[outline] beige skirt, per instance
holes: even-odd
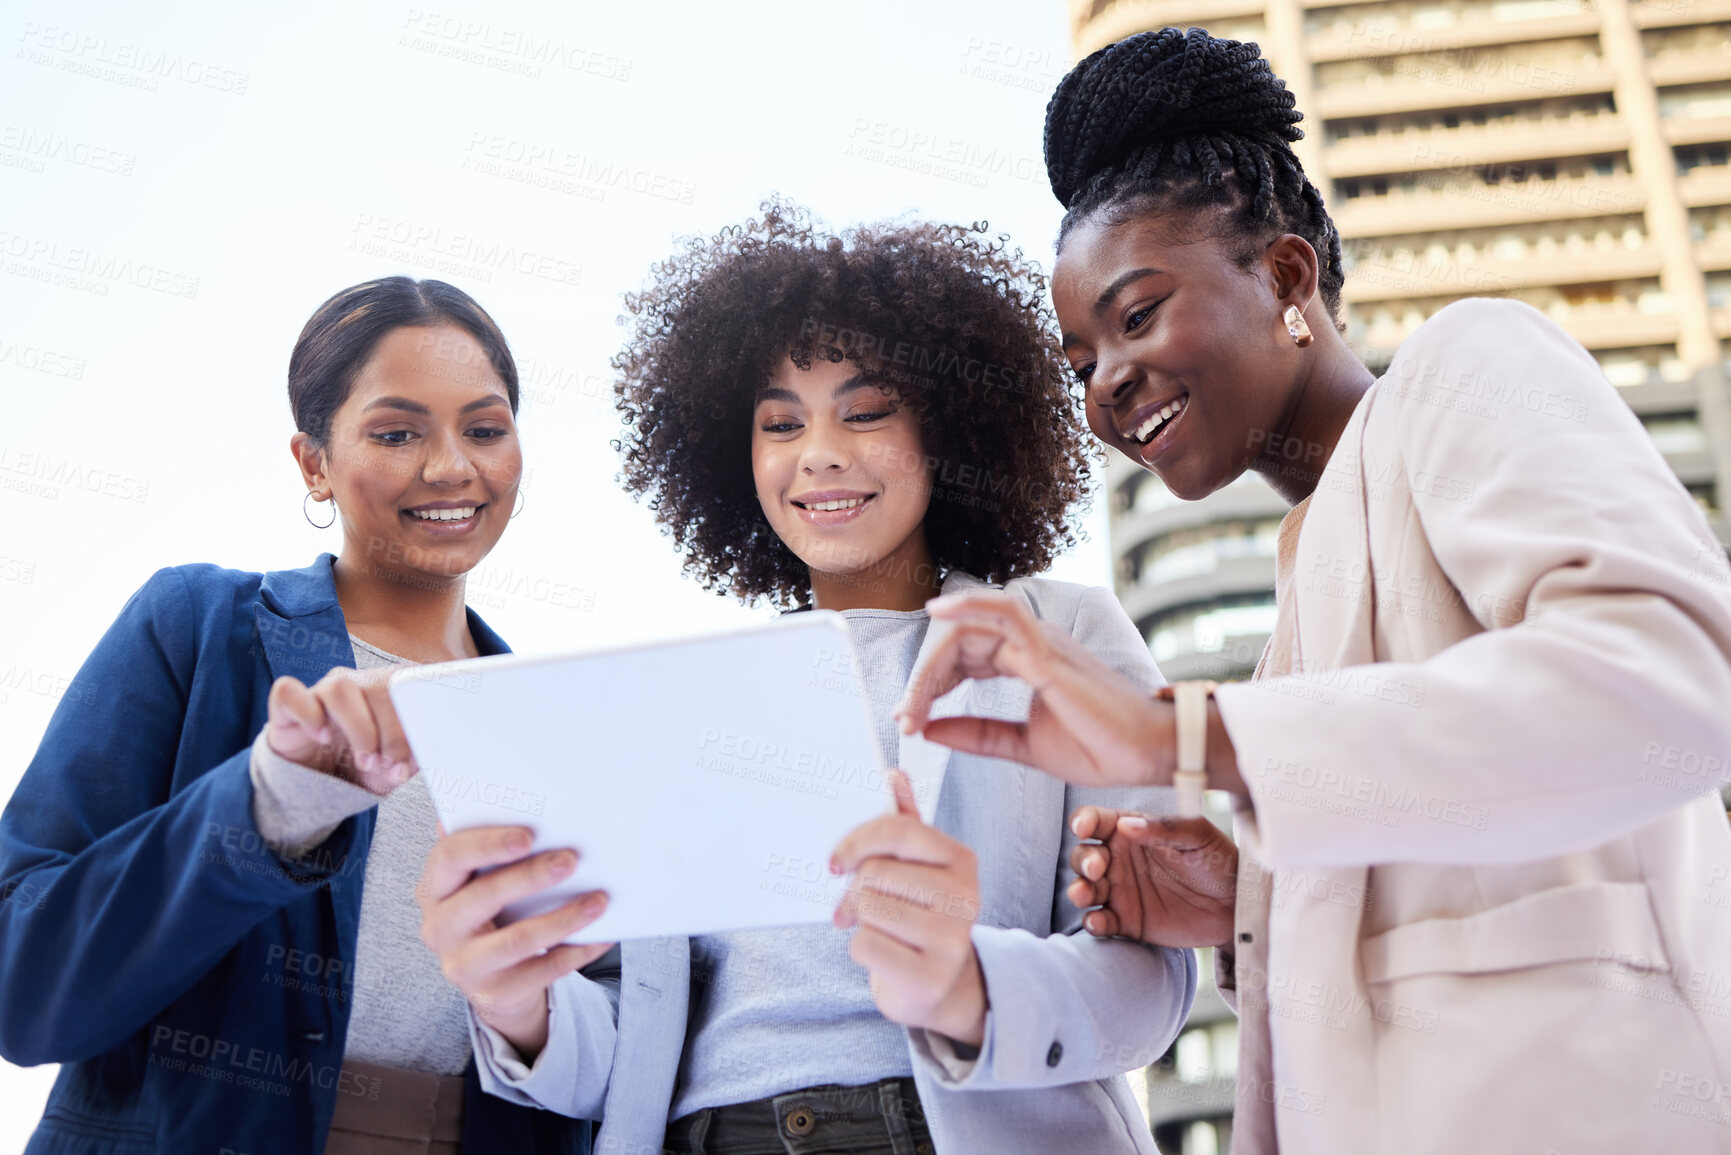
[[[334,1114],[323,1155],[460,1155],[464,1079],[353,1061],[344,1061]]]

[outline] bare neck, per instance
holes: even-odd
[[[815,607],[828,610],[871,609],[910,611],[923,609],[926,603],[941,592],[941,578],[932,562],[922,526],[891,554],[871,567],[853,573],[839,574],[811,571],[811,586]]]
[[[479,652],[468,626],[464,597],[464,577],[439,578],[352,561],[352,551],[345,550],[334,569],[337,596],[348,630],[378,648],[416,662],[439,662],[477,656]]]
[[[1376,378],[1354,355],[1338,332],[1329,327],[1318,335],[1317,348],[1309,359],[1278,430],[1271,435],[1263,454],[1250,465],[1288,504],[1295,505],[1313,492],[1357,406]]]

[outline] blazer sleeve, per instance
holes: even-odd
[[[0,1055],[19,1065],[82,1060],[107,1051],[139,1030],[208,972],[245,933],[273,910],[312,891],[346,857],[352,822],[313,855],[284,862],[252,823],[248,742],[171,797],[175,769],[191,706],[195,674],[220,685],[235,671],[197,671],[200,627],[184,575],[160,570],[128,603],[64,693],[32,761],[0,819]]]
[[[482,1086],[487,1093],[522,1106],[541,1108],[574,1118],[600,1119],[610,1081],[618,1032],[619,987],[622,970],[620,949],[616,946],[581,971],[562,976],[548,988],[549,1037],[533,1064],[525,1064],[510,1042],[470,1012],[471,1038]]]
[[[1483,629],[1417,663],[1380,663],[1331,682],[1330,700],[1318,701],[1303,676],[1221,687],[1216,697],[1254,802],[1262,857],[1269,864],[1367,865],[1389,861],[1501,863],[1581,851],[1631,831],[1724,782],[1731,759],[1731,577],[1722,547],[1637,420],[1588,354],[1537,311],[1513,302],[1470,301],[1454,304],[1404,346],[1377,388],[1363,460],[1397,462],[1387,476],[1366,475],[1367,502],[1409,496],[1414,518],[1405,536],[1425,543]],[[1401,593],[1399,573],[1374,576],[1380,594]]]
[[[1093,804],[1153,814],[1172,811],[1172,791],[1069,788],[1065,791],[1064,834],[1056,870],[1051,934],[1044,937],[1019,929],[975,925],[972,937],[986,983],[990,1007],[978,1059],[960,1078],[935,1054],[929,1032],[910,1031],[914,1050],[936,1082],[959,1091],[1046,1087],[1106,1078],[1148,1065],[1163,1055],[1189,1014],[1198,979],[1194,952],[1149,946],[1123,939],[1096,938],[1081,928],[1082,912],[1065,898],[1070,850],[1076,843],[1067,822],[1077,806]],[[1094,654],[1151,691],[1163,683],[1142,638],[1108,589],[1083,590],[1072,633]]]

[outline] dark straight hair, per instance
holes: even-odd
[[[332,417],[347,398],[358,373],[386,335],[397,328],[449,324],[460,327],[476,340],[505,384],[511,409],[515,415],[519,402],[518,370],[497,322],[466,293],[443,281],[394,276],[353,285],[327,299],[307,322],[295,344],[289,363],[288,394],[297,428],[321,448],[328,440]]]

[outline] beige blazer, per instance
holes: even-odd
[[[1412,335],[1357,409],[1322,477],[1300,532],[1283,619],[1294,634],[1293,674],[1219,689],[1218,700],[1255,804],[1245,817],[1234,981],[1243,1021],[1234,1155],[1274,1151],[1336,1155],[1731,1151],[1731,830],[1716,792],[1731,765],[1731,571],[1704,518],[1588,353],[1539,312],[1513,301],[1466,300],[1443,309]]]

